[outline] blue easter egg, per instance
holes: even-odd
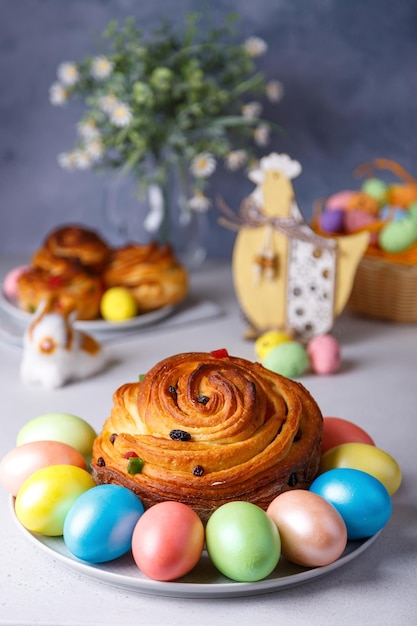
[[[356,540],[366,538],[374,535],[384,527],[390,518],[392,510],[392,503],[391,498],[387,490],[381,482],[373,476],[365,472],[351,468],[337,468],[325,472],[317,477],[310,486],[310,491],[319,495],[332,504],[340,513],[346,525],[349,540]]]
[[[381,208],[379,214],[379,218],[384,221],[388,220],[393,221],[397,221],[406,217],[409,215],[408,211],[401,207],[386,205]]]
[[[144,511],[142,503],[134,493],[123,486],[112,484],[103,484],[92,488],[77,499],[69,510],[64,522],[63,535],[64,541],[69,551],[78,558],[91,563],[99,563],[112,560],[126,553],[131,547],[131,543],[134,527]]]

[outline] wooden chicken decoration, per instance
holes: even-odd
[[[329,238],[318,235],[305,223],[296,201],[291,181],[301,173],[301,165],[286,154],[273,153],[259,160],[259,168],[249,172],[249,178],[257,187],[243,202],[238,217],[222,204],[222,209],[226,217],[222,223],[239,227],[233,251],[232,264],[234,285],[238,300],[250,327],[246,334],[248,338],[254,338],[268,330],[285,330],[304,340],[329,331],[337,315],[341,313],[350,294],[358,264],[368,246],[369,234],[365,232],[347,236]]]

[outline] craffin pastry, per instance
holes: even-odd
[[[308,391],[299,383],[268,370],[258,363],[227,355],[220,358],[214,353],[191,352],[169,357],[154,366],[140,382],[126,383],[115,391],[111,413],[94,443],[92,461],[93,475],[98,483],[115,483],[123,485],[136,493],[146,507],[165,500],[180,501],[192,507],[205,523],[218,506],[233,500],[249,501],[265,509],[279,493],[294,488],[308,488],[318,471],[322,438],[322,417],[319,407]],[[142,461],[132,464],[131,457]]]
[[[80,225],[63,225],[49,233],[40,249],[36,251],[32,258],[32,265],[54,273],[63,272],[67,269],[76,266],[94,274],[98,274],[102,272],[109,256],[110,249],[106,242],[94,231]]]
[[[32,256],[30,268],[17,280],[17,302],[19,307],[26,311],[33,313],[42,301],[53,302],[56,311],[65,315],[74,310],[77,311],[77,318],[81,320],[94,320],[100,316],[100,303],[104,288],[101,275],[110,253],[110,249],[97,233],[87,228],[75,225],[66,225],[55,229],[47,235],[42,245]]]
[[[133,296],[140,312],[152,311],[167,305],[175,305],[184,299],[188,291],[188,274],[186,270],[177,260],[170,245],[161,245],[153,242],[146,245],[130,244],[113,251],[108,264],[104,273],[104,281],[107,287],[122,286],[128,289]]]
[[[34,313],[42,301],[53,301],[55,310],[65,315],[74,310],[77,312],[77,318],[81,320],[95,320],[100,314],[100,303],[103,292],[102,278],[87,273],[75,267],[66,265],[65,270],[61,273],[50,272],[41,268],[33,267],[27,270],[17,280],[18,292],[18,307],[30,313]]]

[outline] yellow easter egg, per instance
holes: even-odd
[[[391,496],[399,489],[402,479],[402,473],[399,465],[395,459],[387,452],[375,446],[366,443],[358,442],[344,443],[329,449],[322,455],[320,465],[320,474],[336,468],[352,468],[370,474],[380,481],[385,487]]]
[[[113,322],[123,321],[134,317],[138,314],[137,305],[131,293],[126,288],[120,287],[112,287],[103,294],[100,305],[100,311],[103,318],[108,321]]]
[[[268,331],[259,336],[255,343],[255,352],[258,359],[262,361],[266,356],[271,349],[282,343],[288,342],[292,340],[289,335],[281,331],[271,330],[273,331]]]

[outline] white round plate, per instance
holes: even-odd
[[[278,591],[305,583],[325,575],[345,565],[363,553],[376,539],[379,533],[366,540],[349,542],[342,556],[330,565],[309,569],[300,567],[287,561],[282,556],[274,571],[265,579],[255,582],[235,582],[225,577],[216,570],[205,551],[196,567],[187,575],[173,582],[162,582],[153,580],[145,576],[137,567],[130,553],[108,563],[91,564],[78,559],[68,551],[62,537],[48,537],[27,531],[16,518],[14,510],[14,500],[12,499],[13,518],[27,539],[68,568],[102,583],[135,592],[161,596],[192,598],[215,598],[257,595]]]
[[[77,320],[74,325],[81,330],[102,332],[120,330],[126,330],[138,328],[156,323],[165,318],[177,307],[173,305],[169,305],[148,313],[144,313],[124,321],[118,322],[108,322],[102,319],[92,320]],[[28,323],[32,317],[32,314],[19,308],[16,303],[7,298],[2,288],[0,291],[0,308],[16,321]]]

